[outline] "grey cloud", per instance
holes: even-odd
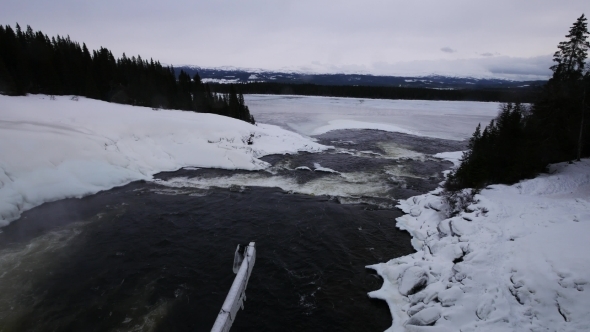
[[[550,54],[542,56],[527,58],[520,58],[504,56],[481,58],[446,60],[411,61],[407,62],[389,63],[382,62],[373,64],[371,68],[365,68],[372,73],[380,73],[389,75],[410,76],[442,75],[449,76],[458,76],[482,78],[495,78],[515,80],[546,80],[553,74],[549,68],[552,64],[552,58]]]
[[[312,67],[319,71],[340,68],[386,75],[394,66],[396,71],[414,71],[443,72],[460,75],[465,72],[492,73],[516,72],[516,68],[504,68],[500,54],[518,58],[526,58],[553,53],[575,19],[588,8],[587,0],[568,0],[568,6],[553,0],[536,0],[533,7],[526,1],[502,0],[491,1],[439,0],[406,1],[372,0],[251,0],[247,1],[231,0],[171,0],[167,1],[147,0],[142,2],[113,0],[91,1],[69,0],[2,0],[0,23],[28,25],[49,35],[67,35],[93,49],[103,46],[112,50],[115,56],[140,54],[144,58],[152,58],[168,64],[189,64],[207,67],[229,66],[271,69]],[[494,65],[459,59],[464,54],[471,54],[481,60],[494,59]],[[494,57],[481,54],[481,50],[493,50]],[[423,63],[429,70],[420,68],[416,63]],[[526,69],[538,73],[534,66]]]
[[[479,54],[482,56],[489,57],[495,56],[494,55],[493,53],[485,52],[487,53],[483,53]]]
[[[522,58],[498,57],[496,61],[484,62],[483,65],[491,74],[502,76],[531,76],[548,77],[552,75],[552,71],[548,68],[553,64],[551,55],[545,55],[547,56],[542,56],[524,59]]]

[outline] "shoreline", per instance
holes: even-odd
[[[551,165],[551,172],[510,186],[502,185],[489,186],[473,197],[473,202],[457,215],[449,218],[445,212],[447,208],[440,188],[428,193],[400,201],[398,207],[406,214],[396,219],[396,226],[410,233],[416,253],[366,267],[376,271],[383,279],[383,286],[378,290],[368,293],[369,297],[385,300],[389,306],[393,322],[388,331],[488,331],[541,330],[578,331],[590,328],[590,299],[587,272],[590,268],[590,258],[583,256],[590,248],[583,234],[590,234],[590,158],[571,164],[563,163]]]

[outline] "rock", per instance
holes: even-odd
[[[438,298],[441,303],[442,307],[446,307],[454,305],[457,300],[463,295],[463,291],[458,287],[454,286],[450,288],[442,291],[438,293]]]
[[[422,209],[419,208],[419,207],[415,207],[410,210],[410,215],[413,217],[417,217],[421,215]]]
[[[426,305],[423,303],[421,302],[409,308],[407,311],[408,316],[412,316],[426,308]]]
[[[426,271],[422,268],[417,266],[412,266],[405,270],[401,278],[398,289],[401,294],[405,296],[413,294],[423,289],[427,285],[428,281],[428,275]]]
[[[435,307],[430,307],[424,309],[417,313],[409,319],[406,323],[406,325],[425,326],[430,326],[435,324],[437,320],[441,317],[440,310]]]
[[[452,232],[450,228],[449,221],[448,219],[443,219],[445,220],[440,221],[438,225],[437,224],[437,229],[442,237],[452,235]]]

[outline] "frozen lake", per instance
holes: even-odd
[[[479,122],[484,126],[497,115],[499,103],[491,102],[403,100],[387,100],[306,96],[254,95],[245,95],[245,100],[257,122],[273,124],[308,136],[322,134],[330,130],[346,128],[365,129],[378,129],[405,133],[435,138],[458,140],[469,138]]]

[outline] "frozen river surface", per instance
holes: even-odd
[[[497,115],[499,104],[494,102],[444,101],[406,100],[393,100],[299,96],[261,95],[246,95],[245,100],[255,118],[258,122],[278,125],[308,136],[320,134],[336,129],[377,129],[411,134],[422,136],[455,140],[462,140],[470,137],[479,122],[484,126]]]

